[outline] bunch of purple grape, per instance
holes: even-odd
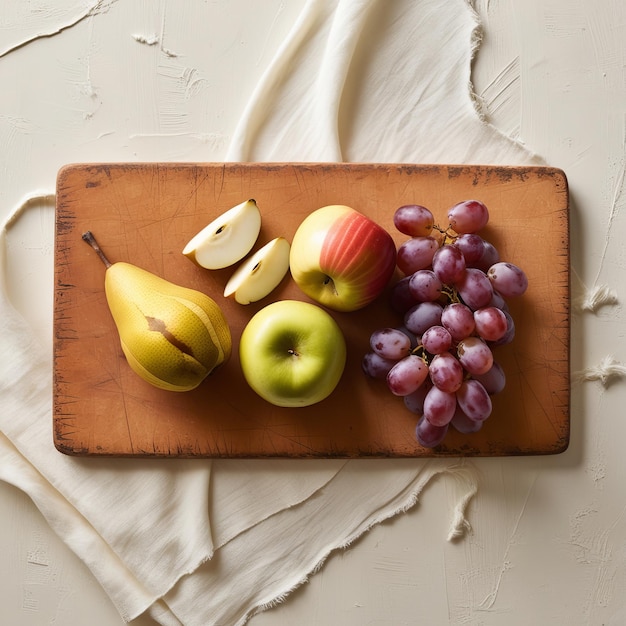
[[[397,264],[404,276],[392,287],[391,306],[404,320],[397,328],[379,328],[370,335],[370,349],[361,361],[365,375],[385,380],[392,394],[403,397],[405,406],[420,417],[416,427],[416,436],[421,446],[434,448],[443,441],[451,425],[463,434],[477,432],[492,412],[491,396],[503,390],[506,380],[503,369],[493,356],[494,347],[511,343],[515,334],[515,323],[508,310],[507,299],[523,295],[528,285],[526,274],[517,265],[500,261],[498,250],[478,233],[489,221],[488,208],[478,200],[467,200],[450,208],[447,213],[449,226],[445,230],[436,225],[431,210],[419,205],[404,205],[394,213],[394,226],[402,233],[409,236],[398,248]]]

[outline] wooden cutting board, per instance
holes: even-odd
[[[65,454],[149,457],[362,457],[488,456],[562,453],[569,443],[569,337],[569,224],[567,179],[561,170],[542,167],[437,166],[368,164],[87,164],[66,166],[58,174],[55,257],[53,428],[55,446]],[[326,401],[307,408],[279,408],[266,403],[249,389],[240,372],[238,350],[240,332],[254,313],[274,299],[307,299],[288,276],[269,298],[247,307],[223,298],[223,288],[233,269],[214,271],[200,269],[180,253],[188,240],[217,215],[248,198],[256,198],[264,220],[257,248],[279,234],[290,240],[304,216],[326,204],[348,204],[378,221],[400,244],[406,237],[393,229],[392,214],[401,204],[416,203],[429,207],[440,224],[444,224],[447,207],[471,197],[486,202],[492,219],[482,234],[497,246],[503,259],[524,268],[531,282],[526,295],[510,303],[517,330],[514,342],[495,351],[508,376],[506,390],[494,398],[494,412],[480,432],[465,436],[451,429],[443,444],[435,450],[421,448],[414,435],[417,417],[404,408],[402,400],[389,394],[383,382],[365,379],[360,367],[372,330],[401,323],[383,298],[361,311],[347,314],[331,313],[344,331],[349,351],[346,369],[338,388]],[[90,228],[110,260],[131,262],[171,281],[206,292],[222,306],[233,332],[233,357],[192,393],[165,392],[148,385],[128,368],[103,294],[104,267],[80,236]]]

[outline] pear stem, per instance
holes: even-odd
[[[103,262],[107,269],[112,265],[101,249],[91,231],[87,231],[82,235],[82,239],[90,245],[95,251]]]

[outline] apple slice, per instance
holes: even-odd
[[[182,253],[201,267],[208,269],[221,269],[234,264],[248,254],[254,245],[260,232],[261,224],[261,217],[259,209],[254,199],[249,199],[223,213],[194,236],[185,247]]]
[[[284,237],[277,237],[262,247],[246,260],[233,274],[227,283],[223,294],[226,298],[234,294],[235,300],[241,304],[249,304],[263,298],[276,288],[286,274],[289,268],[290,244]]]

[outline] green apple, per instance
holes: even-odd
[[[303,292],[318,303],[335,310],[347,312],[362,308],[378,297],[390,281],[396,266],[396,248],[392,236],[378,224],[363,214],[345,205],[330,205],[316,210],[306,217],[298,227],[292,240],[290,258],[290,268],[293,279]]]
[[[325,399],[333,392],[340,380],[346,363],[346,343],[341,329],[329,313],[315,304],[294,300],[281,300],[270,304],[261,309],[252,317],[243,330],[240,340],[239,352],[242,371],[247,382],[256,393],[271,404],[283,407],[302,407],[312,405]]]
[[[261,229],[261,215],[255,199],[250,199],[235,206],[221,214],[206,226],[191,239],[184,248],[182,253],[201,267],[211,270],[225,268],[239,261],[253,248]]]

